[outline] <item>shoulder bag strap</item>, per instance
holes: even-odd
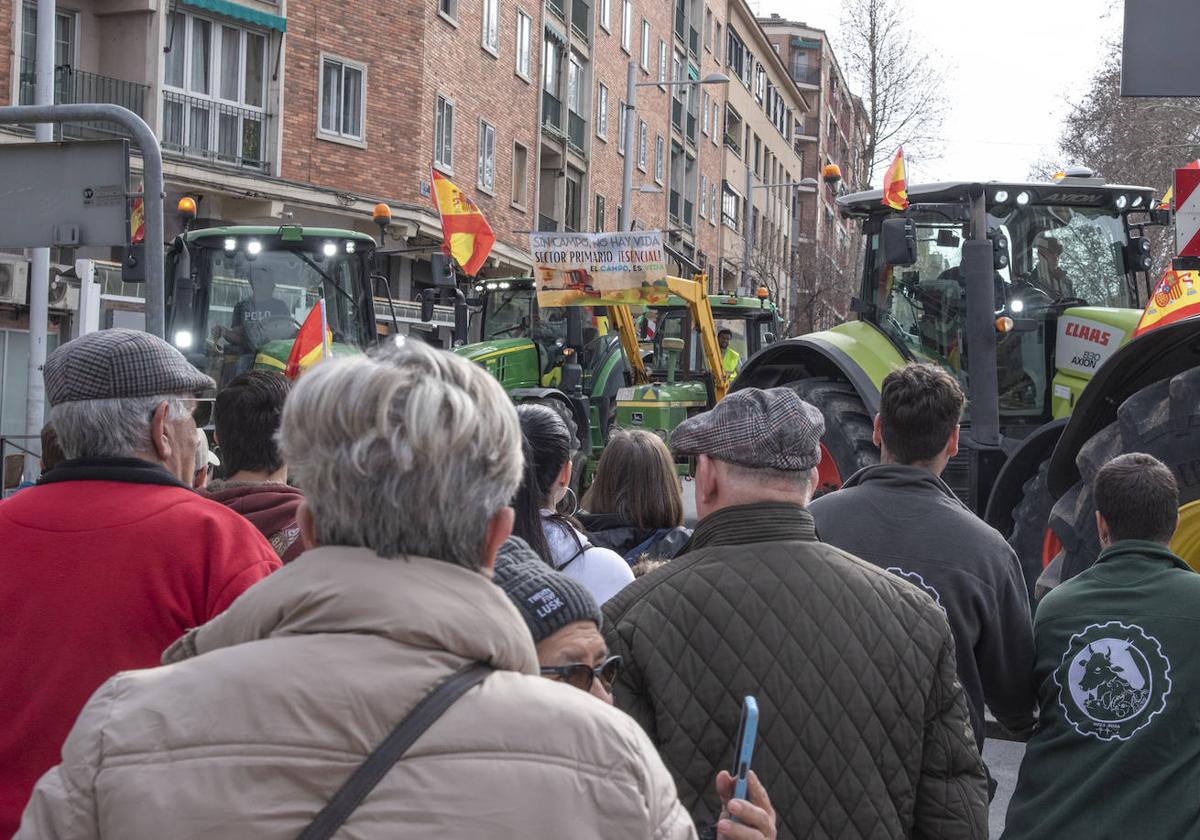
[[[299,836],[299,840],[327,840],[336,832],[418,738],[452,705],[464,694],[495,671],[490,665],[477,662],[465,667],[449,677],[423,698],[356,770],[348,780]]]

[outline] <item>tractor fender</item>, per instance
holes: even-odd
[[[1005,462],[990,492],[984,520],[1002,534],[1008,534],[1013,526],[1012,513],[1022,498],[1024,485],[1037,471],[1041,463],[1051,454],[1070,418],[1061,418],[1039,427],[1026,437],[1020,440]]]
[[[849,322],[830,330],[775,342],[754,355],[735,378],[731,391],[749,387],[768,388],[811,377],[825,377],[848,382],[858,394],[871,417],[878,413],[882,380],[891,370],[905,365],[905,360],[887,338],[873,326],[864,322]]]
[[[1194,316],[1168,325],[1157,327],[1125,344],[1102,365],[1085,388],[1071,415],[1053,452],[1048,472],[1048,488],[1054,498],[1059,498],[1081,478],[1075,457],[1087,441],[1116,419],[1119,406],[1133,394],[1156,382],[1173,377],[1186,370],[1200,366],[1200,316]]]

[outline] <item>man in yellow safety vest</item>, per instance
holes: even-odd
[[[722,353],[722,360],[724,371],[727,377],[731,381],[736,377],[741,363],[740,355],[730,344],[732,337],[732,332],[728,329],[721,329],[718,333],[718,343]]]

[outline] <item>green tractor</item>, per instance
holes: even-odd
[[[733,387],[789,386],[824,412],[827,428],[822,444],[819,492],[835,491],[850,474],[879,460],[871,435],[883,378],[894,368],[914,361],[938,363],[958,377],[970,399],[959,453],[942,475],[961,500],[1008,537],[1020,558],[1031,594],[1045,566],[1055,559],[1064,579],[1089,566],[1099,549],[1088,484],[1103,461],[1125,451],[1147,451],[1171,465],[1180,481],[1183,505],[1174,550],[1200,569],[1200,319],[1188,319],[1132,338],[1151,279],[1147,226],[1167,224],[1170,214],[1153,208],[1151,189],[1108,184],[1081,168],[1051,183],[953,182],[910,187],[911,207],[900,213],[882,205],[879,190],[838,197],[841,213],[862,220],[866,248],[861,291],[851,305],[858,318],[825,331],[779,342],[752,358]]]
[[[648,307],[635,318],[628,307],[580,305],[539,308],[535,281],[525,277],[477,283],[471,304],[480,310],[473,322],[479,340],[454,351],[478,363],[499,380],[516,403],[535,402],[550,407],[563,417],[577,442],[576,474],[584,485],[613,428],[648,428],[665,435],[687,415],[710,408],[728,387],[717,343],[717,331],[730,330],[729,346],[744,360],[773,340],[779,327],[774,305],[764,299],[703,295],[701,284],[669,277],[672,293],[663,303]]]
[[[235,226],[194,230],[178,237],[168,251],[167,336],[194,365],[214,378],[219,389],[239,373],[256,368],[283,371],[301,323],[319,299],[325,298],[327,322],[333,336],[332,351],[335,356],[361,352],[378,342],[372,276],[375,242],[370,236],[352,231],[284,225],[280,226]]]

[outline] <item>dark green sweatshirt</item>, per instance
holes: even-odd
[[[1039,730],[1029,742],[1008,814],[1004,836],[1007,840],[1134,838],[1177,840],[1200,837],[1200,660],[1194,655],[1200,632],[1200,577],[1162,544],[1131,540],[1118,542],[1100,554],[1094,566],[1049,593],[1038,607],[1035,620],[1040,715]]]

